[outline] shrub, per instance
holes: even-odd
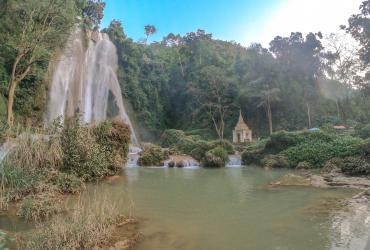
[[[242,161],[244,165],[251,164],[260,164],[262,159],[263,159],[264,155],[264,151],[260,149],[256,149],[252,150],[245,150],[242,154]]]
[[[196,142],[193,149],[190,152],[190,156],[191,156],[198,161],[201,161],[205,156],[206,152],[210,150],[211,148],[211,146],[208,142],[203,140],[200,140]]]
[[[53,215],[61,211],[61,203],[57,198],[52,196],[45,192],[44,194],[31,197],[26,197],[22,202],[18,211],[19,216],[24,218],[29,221],[38,221],[50,218]]]
[[[343,160],[343,161],[340,167],[341,167],[341,171],[346,174],[355,176],[360,175],[369,175],[370,173],[370,165],[364,158],[358,157],[348,157],[344,159]]]
[[[10,236],[6,233],[0,230],[0,250],[8,250],[7,246],[9,242],[14,240],[13,238],[9,237]]]
[[[45,171],[32,171],[29,169],[23,169],[5,160],[0,165],[0,179],[1,183],[0,190],[0,194],[1,202],[0,207],[6,207],[8,202],[18,200],[29,194],[34,193],[36,188],[39,184],[45,175]]]
[[[185,137],[185,135],[184,131],[180,130],[170,129],[164,131],[161,137],[161,146],[164,147],[172,147],[176,145],[181,139]]]
[[[205,156],[202,160],[202,162],[201,162],[203,167],[214,168],[224,167],[228,159],[228,155],[225,149],[221,147],[215,147],[217,148],[212,149],[207,152],[206,152]]]
[[[368,139],[367,139],[359,143],[357,149],[360,154],[365,157],[369,156],[370,154],[370,138]]]
[[[58,173],[50,179],[51,183],[56,186],[61,193],[68,193],[75,194],[81,192],[85,187],[83,181],[79,178],[73,175],[65,173]]]
[[[162,149],[161,147],[153,145],[144,149],[140,154],[140,156],[138,160],[138,165],[141,166],[158,166],[163,165],[163,162],[169,157],[168,152]]]
[[[335,139],[334,135],[321,131],[310,132],[310,131],[297,132],[293,132],[279,131],[280,132],[273,133],[270,138],[266,143],[265,150],[266,152],[275,154],[287,149],[293,146],[304,143],[319,142],[329,142]]]
[[[108,153],[108,158],[110,161],[111,168],[113,172],[117,172],[127,161],[127,157],[129,149],[130,140],[130,131],[129,126],[121,121],[117,120],[113,120],[111,121],[104,121],[97,125],[94,129],[94,134],[96,138],[97,143],[104,147],[104,151]]]
[[[300,161],[305,161],[313,165],[314,167],[319,168],[323,166],[326,161],[332,158],[337,157],[343,158],[344,157],[354,155],[358,153],[358,145],[361,141],[360,139],[348,136],[339,137],[329,142],[324,141],[320,140],[314,140],[306,143],[302,143],[295,146],[289,148],[281,152],[281,155],[287,156],[289,161],[290,166],[296,166]]]
[[[287,157],[279,155],[266,155],[261,161],[261,162],[264,167],[273,168],[285,168],[289,167],[289,163],[288,162]]]
[[[356,131],[357,136],[362,137],[360,138],[366,139],[370,137],[370,124],[368,124],[364,126]]]
[[[61,142],[63,151],[63,162],[62,171],[73,174],[86,180],[98,179],[108,175],[112,174],[111,165],[111,159],[109,159],[109,153],[106,148],[97,143],[90,128],[79,124],[78,119],[75,118],[67,120],[64,128],[62,132]]]
[[[235,152],[233,144],[230,141],[226,140],[215,140],[210,142],[210,146],[211,148],[215,148],[219,146],[224,148],[228,154],[233,154]]]

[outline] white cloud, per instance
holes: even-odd
[[[266,22],[257,27],[253,35],[249,35],[245,45],[249,45],[252,42],[259,42],[267,48],[269,43],[276,35],[285,36],[289,36],[291,32],[299,31],[305,34],[309,32],[316,32],[320,31],[324,34],[327,34],[339,31],[339,25],[346,24],[349,17],[353,14],[359,12],[359,6],[363,0],[287,0],[279,6],[272,15],[266,18]]]

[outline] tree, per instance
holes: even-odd
[[[145,43],[149,42],[148,41],[149,36],[153,35],[156,31],[156,27],[153,25],[147,25],[144,27],[146,38]]]
[[[170,33],[166,38],[165,36],[164,42],[168,45],[174,48],[177,54],[178,59],[180,66],[181,72],[183,77],[185,76],[182,62],[181,57],[180,51],[180,47],[183,43],[183,41],[180,35],[179,34],[175,35],[172,33]]]
[[[4,41],[7,48],[14,56],[11,65],[10,77],[8,85],[7,116],[8,125],[12,125],[14,120],[13,109],[15,94],[18,83],[30,75],[38,62],[47,58],[57,46],[62,46],[68,35],[69,30],[74,24],[74,19],[76,15],[75,5],[73,0],[53,0],[49,1],[43,0],[34,0],[20,1],[9,1],[7,6],[9,13],[0,20],[2,24],[1,32],[5,35]]]
[[[279,101],[280,101],[279,95],[280,91],[281,90],[277,88],[273,88],[271,89],[266,89],[261,91],[258,96],[260,100],[260,101],[257,106],[258,107],[264,107],[265,109],[266,115],[268,119],[269,128],[269,132],[271,135],[273,131],[272,114],[271,105],[276,102]]]
[[[82,14],[85,20],[84,20],[90,30],[93,26],[99,26],[100,23],[104,16],[103,12],[106,4],[101,0],[88,0],[84,5],[82,9]]]
[[[235,89],[234,83],[232,79],[228,78],[224,70],[213,65],[211,66],[207,66],[202,69],[200,73],[200,79],[199,83],[193,83],[190,87],[190,91],[195,97],[196,101],[195,105],[199,106],[200,104],[200,109],[194,109],[202,112],[206,112],[214,127],[219,138],[219,139],[224,140],[225,120],[231,109],[234,105]]]

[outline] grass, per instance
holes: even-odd
[[[50,221],[45,224],[39,224],[34,231],[27,234],[19,240],[19,249],[39,250],[70,249],[104,249],[113,244],[112,236],[119,225],[128,218],[121,215],[122,210],[118,203],[110,200],[106,200],[104,195],[94,197],[88,202],[79,200],[73,208],[71,212],[66,215],[55,215]]]

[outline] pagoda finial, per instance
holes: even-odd
[[[241,108],[239,111],[239,122],[244,122],[241,111]]]

